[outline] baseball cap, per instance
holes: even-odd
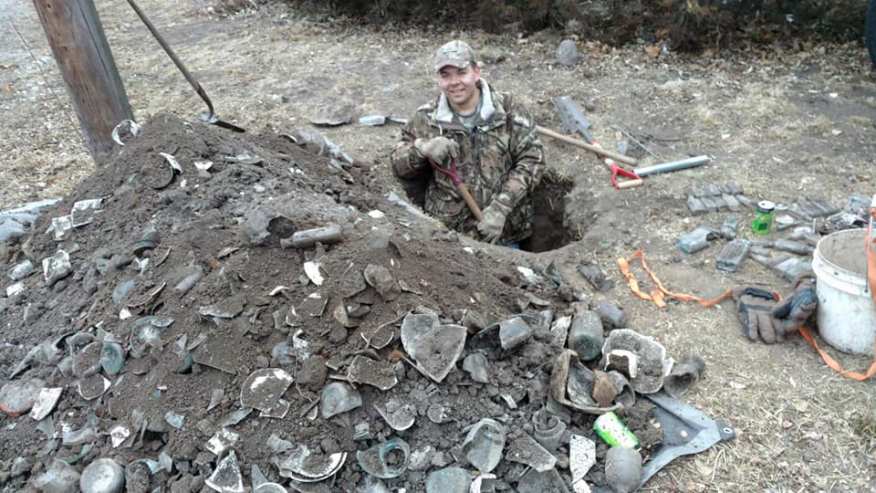
[[[436,51],[434,63],[435,72],[446,66],[451,65],[460,68],[465,68],[476,62],[475,54],[470,46],[466,42],[459,40],[453,40],[443,45]]]

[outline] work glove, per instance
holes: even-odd
[[[811,275],[802,276],[796,280],[795,291],[773,309],[772,316],[776,324],[776,328],[784,334],[798,331],[815,312],[817,308],[818,301],[816,291],[816,279]]]
[[[414,148],[419,155],[440,165],[444,163],[446,158],[457,159],[459,152],[459,145],[454,141],[445,137],[438,136],[430,139],[417,138],[414,142]]]
[[[815,290],[815,279],[810,276],[803,276],[796,281],[795,292],[779,303],[777,294],[758,288],[739,288],[733,291],[733,296],[737,304],[737,314],[744,334],[750,339],[755,341],[759,339],[768,344],[783,340],[787,334],[797,331],[810,318],[817,308],[817,298]]]
[[[493,200],[488,207],[483,210],[483,219],[478,223],[477,228],[483,240],[490,243],[495,243],[501,237],[505,224],[507,216],[511,212],[511,208],[497,200]]]

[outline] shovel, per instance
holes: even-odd
[[[129,4],[148,29],[156,39],[159,44],[170,58],[199,96],[207,105],[208,111],[200,115],[201,121],[237,132],[243,133],[245,130],[231,123],[221,120],[214,111],[213,104],[203,88],[190,72],[186,68],[169,45],[135,2],[134,0],[127,0]]]

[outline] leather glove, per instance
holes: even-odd
[[[511,212],[511,208],[503,204],[497,200],[493,200],[488,207],[483,210],[483,219],[478,223],[477,228],[483,240],[490,243],[494,243],[499,240],[503,232],[507,216]]]
[[[767,344],[775,343],[779,337],[783,337],[783,333],[779,336],[773,323],[772,312],[778,299],[778,295],[760,288],[748,287],[746,288],[738,288],[733,290],[733,297],[737,304],[737,316],[741,325],[743,334],[753,341],[763,340]]]
[[[773,309],[772,314],[776,328],[784,334],[799,331],[800,327],[815,313],[818,303],[815,287],[816,280],[813,276],[809,275],[797,278],[795,291]]]
[[[459,147],[456,142],[445,137],[438,136],[430,139],[417,138],[414,142],[414,148],[419,155],[432,161],[439,165],[443,164],[447,157],[454,159],[458,158],[459,151]]]

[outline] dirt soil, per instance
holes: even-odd
[[[65,201],[41,220],[31,241],[7,252],[39,261],[61,245],[71,252],[75,273],[49,289],[36,275],[26,279],[26,294],[2,301],[3,338],[0,359],[6,375],[33,346],[53,335],[99,326],[127,342],[131,326],[120,321],[111,296],[119,281],[138,278],[127,304],[167,281],[160,302],[137,308],[176,319],[162,338],[166,346],[144,377],[127,372],[98,406],[84,401],[69,386],[54,419],[80,429],[90,409],[100,410],[101,430],[139,410],[152,418],[171,409],[187,416],[184,430],[146,436],[145,448],[112,450],[107,443],[92,451],[130,461],[169,436],[168,453],[194,465],[204,437],[195,423],[236,409],[239,387],[253,369],[271,366],[271,348],[292,336],[274,329],[272,314],[296,306],[315,289],[302,278],[302,263],[315,255],[278,248],[276,237],[333,218],[350,220],[350,239],[324,252],[325,293],[348,292],[345,283],[369,264],[394,266],[412,290],[391,302],[375,302],[361,327],[340,333],[331,312],[302,327],[315,355],[341,359],[362,348],[360,335],[422,304],[456,320],[459,310],[473,305],[487,318],[503,317],[520,310],[518,300],[528,292],[550,301],[557,314],[568,308],[567,296],[547,286],[525,286],[514,265],[544,269],[554,261],[571,289],[593,303],[607,298],[625,307],[630,327],[658,339],[675,358],[694,352],[705,358],[707,371],[685,400],[736,428],[737,440],[672,464],[644,488],[653,491],[876,491],[876,419],[872,383],[854,383],[831,372],[799,337],[771,347],[742,338],[730,303],[711,309],[673,302],[664,310],[631,296],[614,262],[641,247],[667,286],[709,297],[738,284],[786,290],[789,285],[751,260],[734,275],[715,270],[718,245],[690,256],[675,249],[675,238],[701,223],[720,227],[726,213],[692,217],[686,207],[687,192],[706,183],[738,183],[749,197],[790,204],[800,197],[816,197],[842,207],[850,194],[872,195],[876,89],[860,45],[806,45],[795,51],[773,49],[652,58],[640,45],[617,49],[578,40],[585,59],[571,70],[554,63],[559,33],[540,33],[527,38],[393,28],[375,29],[273,7],[226,18],[211,17],[202,3],[151,1],[140,2],[211,94],[219,114],[256,134],[241,137],[158,114],[170,112],[187,121],[202,110],[200,103],[122,0],[102,2],[100,13],[138,120],[149,123],[146,133],[120,151],[114,166],[95,171],[81,145],[66,95],[31,6],[0,0],[0,103],[3,113],[0,209],[38,198],[65,196]],[[715,163],[699,169],[648,178],[644,187],[621,193],[610,188],[606,168],[590,154],[546,140],[549,165],[575,184],[564,205],[568,233],[580,240],[541,255],[493,248],[447,234],[385,202],[382,194],[395,188],[386,159],[398,128],[348,125],[324,131],[358,161],[340,172],[277,135],[305,125],[321,107],[349,100],[358,115],[377,113],[406,116],[436,92],[429,68],[430,53],[443,38],[468,38],[485,59],[484,76],[530,108],[543,126],[558,127],[550,98],[567,94],[587,106],[597,137],[608,147],[619,141],[615,126],[631,132],[663,161],[698,154],[713,154]],[[428,402],[435,386],[459,413],[448,431],[418,416],[423,436],[448,455],[478,417],[508,415],[519,424],[535,404],[527,393],[528,374],[544,378],[548,369],[537,366],[554,350],[536,339],[514,359],[493,360],[497,383],[473,387],[460,369],[451,372],[446,384],[433,386],[407,366],[395,393]],[[303,416],[323,383],[289,389],[290,415],[282,421],[250,417],[235,428],[244,439],[237,448],[245,462],[273,472],[264,443],[272,432],[332,452],[364,448],[351,440],[356,418],[375,417],[370,405],[385,394],[361,385],[365,406],[347,417],[310,421]],[[59,244],[43,233],[49,218],[68,210],[75,200],[108,196],[103,215]],[[35,457],[46,443],[29,419],[1,417],[4,471],[17,455]],[[131,264],[97,277],[95,260],[124,257],[151,222],[163,238],[145,275],[139,277]],[[176,373],[171,349],[179,334],[192,339],[207,334],[196,375]],[[267,244],[252,245],[245,229],[264,211],[282,211],[293,224],[274,223]],[[185,170],[167,191],[148,187],[163,164],[156,152],[176,154]],[[616,285],[606,293],[594,293],[574,268],[584,260],[599,263]],[[216,323],[197,315],[200,307],[222,302],[242,307],[240,316]],[[204,279],[186,296],[171,295],[172,287],[196,264],[205,269]],[[352,454],[336,485],[351,490],[361,479]],[[72,383],[47,366],[29,371],[55,384]],[[214,388],[224,389],[225,398],[213,415],[204,411]],[[849,368],[865,367],[867,359],[834,353]],[[214,160],[209,176],[197,174],[194,160]],[[524,407],[509,411],[500,393],[508,393]],[[754,212],[746,209],[739,214],[743,237]],[[420,484],[424,472],[389,485]],[[261,163],[225,159],[243,154],[259,156]],[[277,297],[267,296],[277,284],[290,287]],[[387,213],[380,220],[363,214],[375,208]],[[22,486],[20,478],[4,486],[11,492]],[[237,370],[231,376],[205,363]],[[224,247],[241,249],[219,258]]]

